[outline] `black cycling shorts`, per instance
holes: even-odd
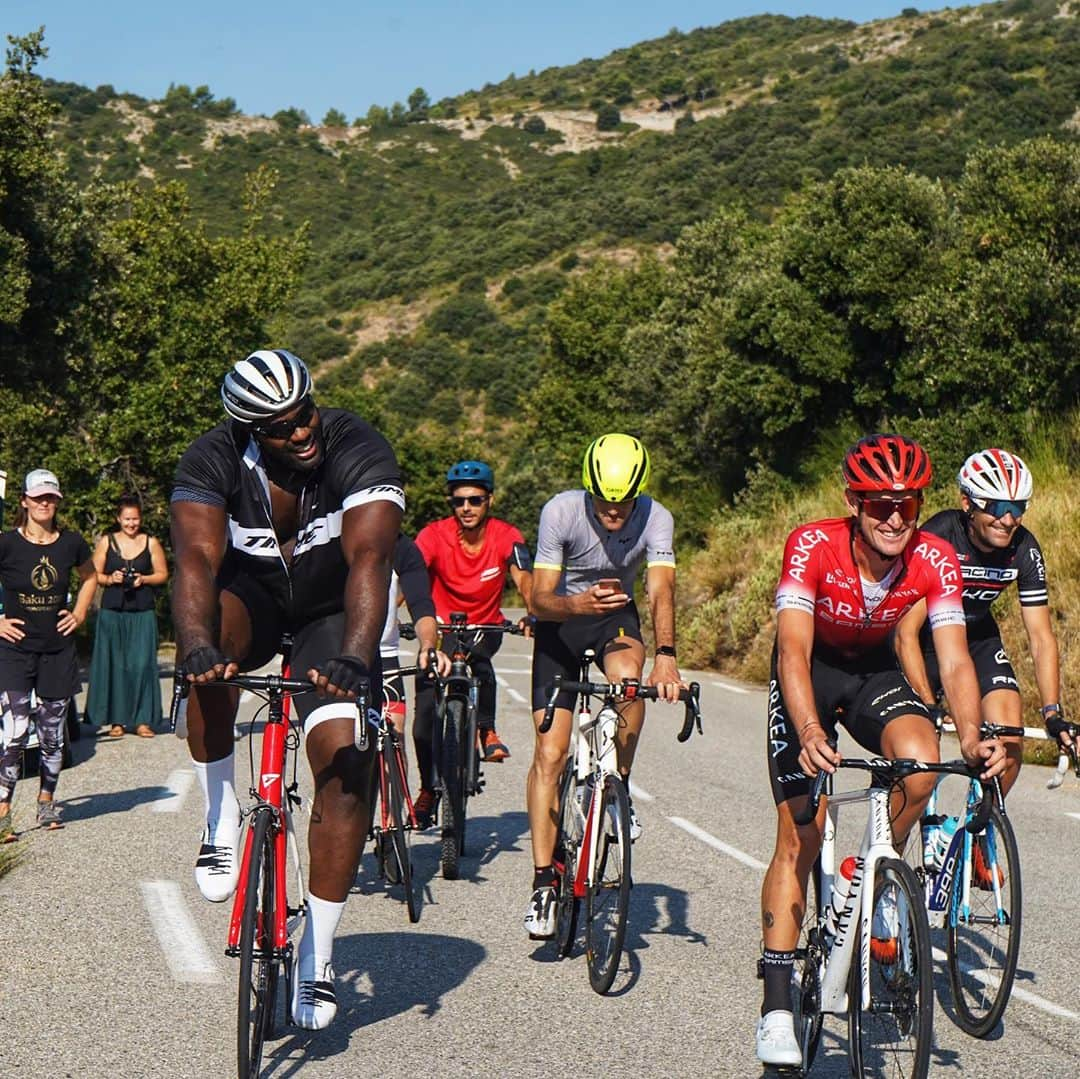
[[[580,675],[583,653],[591,648],[599,662],[607,651],[618,646],[619,637],[642,641],[640,620],[635,604],[631,601],[621,609],[606,616],[576,616],[561,622],[537,622],[534,629],[534,645],[532,671],[532,707],[534,711],[545,708],[556,676],[561,674],[564,680],[577,681]],[[575,695],[561,691],[556,701],[556,707],[573,709]]]
[[[975,667],[981,697],[998,690],[1020,692],[1015,672],[999,636],[992,636],[968,641],[968,648]],[[932,648],[923,654],[927,674],[936,697],[941,697],[942,687],[936,654]]]
[[[290,628],[282,612],[268,592],[246,575],[236,574],[222,588],[236,595],[247,609],[251,623],[252,641],[249,654],[241,658],[234,657],[244,672],[264,667],[279,652],[283,635]],[[341,655],[344,636],[345,616],[343,611],[321,617],[292,631],[291,677],[303,679],[310,668],[320,669],[327,660]],[[297,715],[302,722],[319,706],[332,702],[334,698],[319,697],[314,691],[296,695],[293,700]],[[381,708],[382,698],[380,656],[376,653],[374,669],[370,672],[372,708]]]
[[[858,670],[825,659],[815,651],[811,660],[811,676],[818,715],[827,732],[834,737],[837,721],[849,732],[859,745],[876,755],[881,753],[881,732],[890,721],[900,716],[918,714],[930,721],[929,712],[898,667],[891,651],[880,651],[858,658]],[[787,711],[777,678],[777,655],[774,647],[770,676],[766,745],[772,793],[776,804],[809,793],[811,781],[801,770],[798,759],[801,748],[797,730]]]
[[[0,691],[26,691],[33,689],[41,699],[57,700],[73,696],[78,692],[81,683],[75,645],[73,640],[69,646],[57,652],[31,652],[12,647],[0,647]]]

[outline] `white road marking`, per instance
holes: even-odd
[[[184,902],[180,887],[175,881],[141,881],[140,888],[154,930],[175,980],[180,982],[208,984],[221,982],[221,974]]]
[[[185,768],[172,771],[166,779],[165,786],[168,791],[168,795],[152,803],[151,807],[153,812],[166,812],[175,813],[180,809],[185,795],[195,780],[195,772]]]
[[[738,686],[723,682],[713,680],[711,684],[715,687],[738,694],[745,695],[749,695],[752,691],[743,687]]]
[[[653,796],[635,783],[631,781],[630,786],[630,792],[631,796],[645,802],[651,802],[655,800]]]
[[[1080,813],[1068,812],[1065,815],[1075,819],[1080,820]]]
[[[497,681],[499,685],[503,687],[511,698],[518,703],[526,703],[526,698],[521,694],[510,686],[506,679],[497,675]]]
[[[723,842],[692,823],[680,817],[668,817],[667,819],[696,838],[724,854],[735,859],[752,868],[763,870],[767,868],[766,864],[751,856]]]
[[[1032,992],[1014,984],[1011,993],[1011,999],[1020,999],[1056,1017],[1080,1021],[1080,1014],[1062,1007]],[[965,965],[963,969],[971,977],[982,984],[992,988],[996,987],[999,983],[999,979],[995,976],[984,971]],[[944,962],[948,959],[946,953],[935,947],[932,951],[933,957],[936,961]]]

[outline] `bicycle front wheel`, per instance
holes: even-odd
[[[405,761],[399,745],[388,742],[389,747],[384,758],[384,765],[388,770],[388,806],[390,841],[385,856],[396,863],[396,880],[402,886],[410,923],[415,923],[419,920],[421,898],[418,884],[414,877],[411,862],[411,850],[410,831],[406,828]]]
[[[238,1079],[256,1079],[260,1070],[264,1041],[273,1031],[279,972],[279,960],[274,951],[275,875],[274,823],[272,810],[267,808],[256,811],[250,829],[251,836],[240,944],[240,962],[237,1021]]]
[[[594,876],[586,895],[586,948],[590,982],[595,992],[603,994],[609,990],[617,972],[623,946],[628,918],[631,881],[631,851],[629,802],[625,784],[615,775],[607,774],[598,796],[602,799],[598,833],[594,840],[595,848]]]
[[[869,953],[869,1005],[862,1007],[861,941],[857,938],[848,984],[849,1006],[849,1049],[854,1076],[872,1075],[884,1079],[924,1079],[928,1072],[932,1035],[933,986],[928,923],[922,890],[910,866],[898,858],[878,861],[874,881],[874,905]]]
[[[960,863],[954,875],[950,894],[947,945],[948,969],[957,1025],[970,1035],[984,1039],[998,1024],[1011,994],[1020,946],[1022,902],[1021,876],[1017,842],[1010,822],[994,803],[985,832],[972,838],[970,861]],[[970,880],[969,904],[963,905],[964,880]]]
[[[577,799],[577,786],[575,780],[575,763],[572,758],[567,763],[560,786],[558,825],[555,849],[555,860],[558,864],[559,882],[557,901],[556,944],[557,953],[561,958],[570,955],[576,938],[580,901],[575,897],[574,888],[582,831],[580,810]]]
[[[443,732],[442,780],[444,788],[442,803],[443,816],[441,842],[441,863],[444,880],[458,879],[460,857],[464,842],[464,819],[463,760],[461,756],[461,741],[465,720],[465,702],[459,699],[448,699],[445,703],[445,714]]]

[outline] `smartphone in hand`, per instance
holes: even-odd
[[[598,581],[599,586],[610,591],[618,592],[622,592],[623,588],[621,580],[617,578],[603,578]]]

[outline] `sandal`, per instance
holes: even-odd
[[[149,725],[145,724],[139,724],[135,729],[135,734],[140,737],[147,738],[151,738],[155,737],[155,733]]]
[[[124,727],[118,724],[114,724],[109,731],[109,737],[114,738],[120,738],[124,736],[126,732]]]

